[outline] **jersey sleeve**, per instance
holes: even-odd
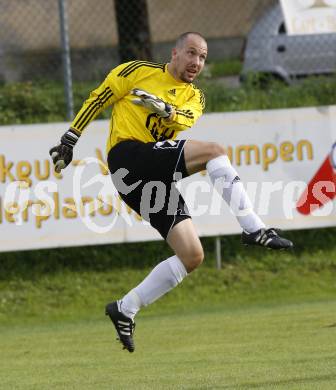
[[[84,103],[71,124],[71,128],[75,129],[77,132],[82,133],[86,126],[100,114],[104,110],[129,93],[131,88],[131,83],[129,79],[123,77],[119,77],[120,73],[130,64],[126,63],[118,66],[111,71],[99,87],[92,91],[87,99]]]
[[[175,114],[171,122],[166,124],[171,126],[173,121],[174,129],[179,132],[187,129],[193,126],[202,114],[205,107],[205,100],[203,92],[199,88],[194,88],[194,93],[192,97],[188,101],[182,105],[175,108]]]

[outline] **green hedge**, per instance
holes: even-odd
[[[215,81],[204,78],[198,83],[205,93],[207,105],[206,112],[223,111],[238,111],[264,109],[328,105],[335,104],[336,77],[321,77],[319,78],[311,78],[291,86],[286,85],[276,80],[271,80],[267,84],[262,80],[252,79],[239,88],[228,88]],[[63,86],[59,83],[43,82],[10,84],[0,86],[0,125],[30,123],[56,122],[65,120],[66,112]],[[99,80],[95,83],[74,83],[74,99],[75,111],[77,111],[92,89],[99,85]],[[109,109],[101,115],[106,118],[111,114]]]
[[[120,244],[80,247],[50,249],[5,253],[0,253],[0,280],[6,280],[15,278],[26,279],[33,279],[42,275],[68,271],[72,272],[83,271],[103,271],[124,268],[141,268],[151,266],[172,255],[170,248],[164,241],[153,242]],[[245,262],[258,263],[258,269],[272,269],[276,272],[278,268],[289,267],[298,262],[305,261],[307,266],[315,272],[327,267],[335,268],[336,251],[335,242],[336,228],[325,228],[321,229],[288,231],[283,234],[295,243],[295,247],[293,251],[279,253],[258,247],[242,247],[239,235],[223,236],[221,240],[223,263],[230,264]],[[204,266],[215,267],[215,242],[213,237],[201,238],[205,253],[205,261]]]

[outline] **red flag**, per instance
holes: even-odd
[[[319,208],[336,197],[336,143],[334,143],[330,153],[329,153],[301,196],[297,203],[297,210],[302,214],[308,215],[312,213],[315,209]]]

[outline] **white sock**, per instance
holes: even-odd
[[[226,155],[223,155],[215,158],[209,161],[206,166],[210,177],[216,189],[219,190],[223,198],[230,207],[237,219],[241,227],[248,233],[254,232],[265,227],[259,216],[254,211],[251,202],[235,169],[233,168],[229,159]]]
[[[185,267],[181,261],[177,256],[173,256],[158,264],[142,282],[128,293],[120,300],[118,302],[119,310],[125,315],[133,319],[136,314],[142,306],[145,306],[153,302],[181,283],[184,278],[187,274]]]

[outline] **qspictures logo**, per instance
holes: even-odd
[[[52,224],[59,224],[60,227],[69,222],[69,226],[77,226],[79,220],[92,232],[102,234],[113,231],[117,224],[131,226],[138,224],[147,224],[149,214],[160,210],[163,206],[162,199],[171,193],[171,188],[164,183],[158,182],[150,182],[143,186],[140,209],[144,219],[124,203],[112,182],[117,183],[119,192],[126,194],[138,187],[141,181],[126,185],[124,180],[128,173],[126,169],[120,169],[111,177],[100,150],[96,149],[95,156],[73,161],[71,165],[59,175],[54,172],[51,162],[47,159],[39,161],[11,161],[4,155],[0,155],[0,184],[4,189],[0,197],[0,227],[6,224],[29,225],[36,229],[48,228]],[[239,175],[251,199],[253,208],[261,217],[276,214],[289,220],[293,219],[298,211],[302,213],[303,208],[297,209],[298,198],[304,193],[302,203],[310,202],[309,191],[305,193],[308,184],[302,180],[281,181],[263,180],[245,181],[243,175]],[[274,164],[290,164],[295,161],[296,165],[312,160],[314,155],[313,145],[307,140],[300,140],[295,143],[286,141],[276,145],[270,143],[259,145],[238,145],[234,148],[228,145],[227,152],[240,174],[242,165],[253,166],[254,171],[268,175]],[[221,216],[226,206],[221,196],[227,185],[225,179],[212,183],[204,172],[186,181],[182,179],[175,184],[182,192],[192,216]],[[323,167],[322,172],[327,172],[328,183],[321,183],[321,176],[317,177],[318,183],[314,189],[314,202],[318,201],[323,205],[326,185],[334,186],[335,146],[332,153],[326,160],[327,169]],[[232,213],[237,217],[241,211],[234,206],[240,202],[233,188],[231,196],[236,200],[229,204]],[[160,196],[153,198],[153,192]]]
[[[60,174],[55,173],[52,163],[49,159],[29,161],[25,160],[13,161],[0,154],[0,185],[2,189],[0,197],[0,226],[6,224],[14,224],[18,226],[31,225],[38,229],[42,229],[50,223],[63,223],[67,221],[75,221],[79,219],[90,229],[94,219],[100,219],[100,230],[97,226],[95,230],[103,233],[112,227],[107,227],[121,215],[129,222],[129,216],[134,212],[124,204],[112,184],[110,175],[106,165],[103,161],[101,150],[96,149],[96,156],[81,160],[74,160],[70,166]],[[142,220],[139,216],[135,215],[134,220]]]

